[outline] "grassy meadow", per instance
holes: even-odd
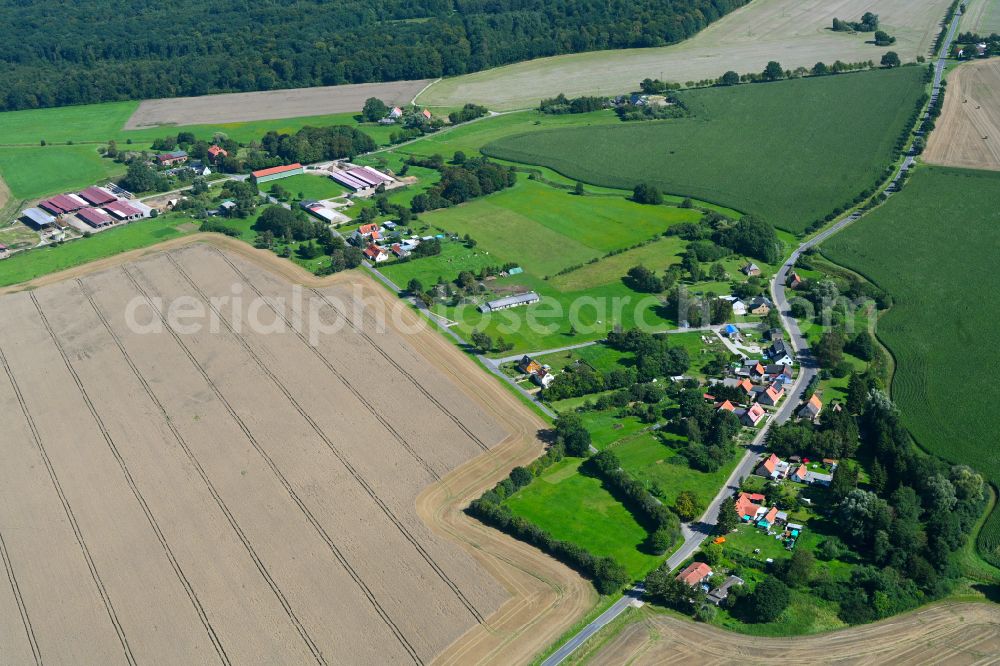
[[[676,322],[659,308],[661,298],[631,290],[622,280],[629,267],[641,263],[658,272],[679,261],[687,244],[674,237],[662,238],[661,233],[676,223],[698,220],[701,211],[670,206],[643,206],[629,201],[623,194],[581,196],[522,176],[513,188],[458,206],[422,214],[420,220],[433,231],[470,236],[477,242],[473,249],[457,241],[445,241],[442,255],[380,266],[380,270],[402,287],[413,277],[429,287],[441,278],[452,282],[462,270],[477,272],[485,266],[513,263],[524,268],[524,273],[485,282],[490,293],[497,294],[535,290],[542,298],[540,304],[489,314],[479,313],[474,302],[435,307],[440,315],[456,323],[457,329],[467,340],[476,329],[514,344],[514,352],[537,351],[601,338],[617,324],[633,328],[639,321],[658,329],[676,328]],[[735,256],[727,260],[733,276],[742,260]],[[577,319],[576,332],[570,330],[569,313]],[[649,241],[637,251],[626,248]],[[729,287],[725,285],[716,285],[718,292]]]
[[[271,185],[279,185],[285,190],[296,200],[322,200],[337,197],[346,193],[345,189],[337,184],[328,177],[311,173],[307,173],[288,177],[272,183],[265,183],[261,190],[270,191]]]
[[[1000,370],[1000,342],[995,315],[1000,309],[1000,275],[997,271],[996,251],[1000,243],[1000,173],[921,166],[901,193],[820,248],[827,257],[860,273],[891,293],[896,304],[879,320],[878,335],[895,357],[896,365],[891,394],[901,411],[905,423],[921,447],[950,461],[968,464],[985,474],[995,485],[1000,483],[1000,451],[996,448],[997,422],[993,415],[1000,396],[996,373]],[[1000,562],[1000,514],[994,510],[981,535],[980,546]]]
[[[845,205],[879,178],[891,164],[893,147],[925,88],[923,66],[720,88],[698,89],[681,93],[692,114],[687,118],[551,130],[504,137],[486,146],[483,151],[496,158],[551,168],[567,177],[600,186],[630,189],[639,182],[651,182],[665,192],[693,197],[759,215],[782,229],[798,233],[839,206]]]
[[[630,576],[640,578],[658,565],[660,558],[643,552],[642,547],[648,534],[627,509],[606,490],[599,479],[578,473],[583,459],[567,458],[553,466],[529,485],[508,498],[505,503],[516,515],[524,517],[550,533],[557,539],[570,541],[584,547],[595,555],[613,557],[626,567]]]
[[[107,230],[82,239],[16,254],[0,263],[0,287],[21,283],[41,276],[75,267],[124,252],[145,247],[192,233],[196,227],[189,229],[180,226],[194,222],[189,218],[165,214],[155,219],[146,220]]]

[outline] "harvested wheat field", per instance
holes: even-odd
[[[928,54],[950,0],[755,0],[727,15],[689,39],[674,45],[657,48],[600,51],[543,58],[437,81],[417,98],[422,105],[455,106],[472,100],[498,110],[536,107],[540,99],[562,92],[571,96],[585,94],[618,94],[636,89],[643,78],[659,78],[680,83],[718,77],[729,69],[741,73],[762,71],[769,60],[777,60],[784,68],[811,67],[818,61],[878,61],[887,50],[895,50],[905,62]],[[833,17],[856,21],[868,10],[880,15],[880,26],[898,39],[891,47],[877,47],[871,41],[872,35],[835,33],[830,30]]]
[[[641,619],[628,625],[617,635],[591,654],[584,655],[586,663],[604,666],[624,664],[747,664],[774,665],[830,663],[843,664],[886,664],[895,666],[935,664],[961,665],[970,664],[996,664],[1000,659],[1000,610],[990,603],[952,603],[932,606],[875,624],[852,628],[816,636],[797,637],[793,639],[760,638],[725,632],[709,626],[668,616],[641,613]]]
[[[409,103],[430,81],[425,79],[395,82],[360,84],[211,95],[150,100],[143,101],[125,124],[126,130],[162,125],[182,125],[215,124],[355,112],[359,112],[368,97],[378,97],[390,105]]]
[[[929,138],[922,158],[929,163],[950,166],[983,169],[1000,170],[1000,59],[988,59],[962,64],[948,78],[948,85],[941,114]]]
[[[0,551],[9,585],[0,586],[0,654],[4,663],[213,663],[426,663],[440,654],[456,663],[494,659],[529,628],[533,639],[513,649],[527,658],[572,624],[594,598],[589,586],[563,566],[465,518],[458,509],[512,468],[539,455],[541,422],[463,355],[367,278],[354,275],[291,286],[298,269],[282,264],[235,242],[186,240],[38,282],[29,290],[0,295],[0,420],[4,427],[0,473]],[[380,323],[381,308],[395,304],[397,312]],[[317,322],[327,329],[312,345]],[[304,312],[304,325],[295,328],[296,312]]]

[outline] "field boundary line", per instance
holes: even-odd
[[[364,477],[350,462],[346,455],[336,446],[319,425],[295,398],[287,387],[266,365],[245,339],[235,333],[230,324],[212,302],[176,261],[167,253],[167,258],[198,295],[206,302],[233,337],[237,340],[259,368],[272,382],[317,435],[326,445],[402,534],[407,539],[436,574],[449,586],[478,622],[483,623],[485,619],[459,588],[440,567],[417,539],[388,506]],[[317,522],[317,529],[322,529]]]
[[[169,326],[161,312],[161,318],[165,327],[169,331],[212,390],[233,417],[248,436],[256,449],[257,441],[253,439],[242,420],[235,413],[229,403],[201,365],[193,356],[187,346],[183,344],[176,332]],[[286,612],[317,661],[322,664],[327,664],[321,651],[295,614],[283,592],[280,592],[280,588],[275,584],[273,588],[277,594]],[[123,265],[121,269],[133,286],[148,304],[153,303],[148,294],[129,271],[127,267]],[[258,452],[270,463],[274,463],[259,448]],[[288,485],[285,489],[294,494],[292,499],[299,500]],[[282,475],[281,480],[287,483]]]
[[[121,470],[132,493],[142,510],[178,579],[184,589],[221,660],[225,665],[230,663],[228,656],[197,595],[173,552],[154,515],[112,437],[107,427],[96,408],[83,382],[51,325],[38,300],[35,292],[31,292],[29,296],[39,315],[41,321],[72,378],[75,385]]]
[[[368,599],[379,615],[417,664],[423,663],[416,651],[402,632],[378,601],[373,593],[358,573],[350,564],[339,548],[301,499],[275,462],[264,450],[252,432],[205,370],[166,319],[160,312],[161,321],[193,365],[198,371],[244,434],[248,441],[262,458],[306,519],[329,548],[337,560]],[[288,606],[287,610],[298,626],[318,661],[323,664],[327,663],[321,652]],[[121,267],[133,285],[148,302],[152,303],[147,293],[125,266]],[[195,285],[196,291],[203,296],[203,292]],[[246,343],[236,336],[242,342]]]
[[[22,622],[24,626],[31,650],[36,664],[40,666],[43,662],[27,609],[20,590],[2,533],[0,531],[0,553],[8,579],[18,607]]]
[[[124,651],[127,662],[135,666],[136,661],[108,593],[101,578],[75,515],[55,472],[54,467],[43,444],[34,419],[31,415],[2,347],[0,347],[0,364],[5,370],[33,439],[59,498],[91,574]]]

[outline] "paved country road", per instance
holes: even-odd
[[[738,489],[741,479],[752,473],[758,457],[764,450],[764,438],[772,423],[781,423],[787,420],[804,397],[803,392],[818,370],[807,341],[796,320],[790,316],[785,284],[788,274],[801,254],[825,241],[862,217],[865,213],[856,211],[838,221],[820,233],[803,242],[792,252],[772,279],[770,289],[773,300],[780,313],[783,326],[787,332],[800,364],[800,371],[780,410],[765,425],[752,442],[737,467],[696,524],[682,525],[683,545],[666,560],[671,570],[693,555],[700,544],[711,532],[717,520],[719,508]],[[603,613],[542,662],[543,666],[557,666],[593,635],[617,617],[643,595],[641,585],[630,590]],[[940,49],[935,67],[930,104],[935,103],[939,95],[948,51],[953,40],[962,14],[959,5]],[[899,167],[886,191],[889,196],[900,188],[902,177],[916,163],[911,149]]]

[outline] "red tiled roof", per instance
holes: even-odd
[[[763,518],[768,524],[773,524],[779,510],[775,507],[772,507],[766,514]]]
[[[734,504],[736,510],[741,519],[747,516],[751,518],[755,517],[760,507],[752,501],[752,498],[758,498],[763,501],[763,496],[757,495],[750,495],[746,493],[740,493]]]
[[[374,259],[385,251],[373,244],[371,244],[364,250],[364,254],[371,259]]]
[[[377,223],[371,223],[362,225],[358,229],[359,233],[363,235],[367,235],[372,233],[378,230],[379,226]]]
[[[762,463],[762,466],[769,472],[773,473],[776,469],[776,465],[781,461],[776,455],[772,453],[769,458]]]
[[[822,408],[822,403],[815,392],[807,402],[818,410]]]
[[[290,165],[273,167],[252,172],[252,176],[255,178],[263,177],[302,168],[301,163],[295,163]]]
[[[694,586],[712,574],[712,570],[710,566],[703,562],[694,562],[678,574],[677,579],[690,586]]]
[[[214,145],[208,148],[208,154],[214,157],[219,155],[228,156],[228,152],[222,148],[216,145]]]
[[[717,405],[717,410],[725,410],[730,412],[734,412],[737,408],[728,400],[727,400]]]

